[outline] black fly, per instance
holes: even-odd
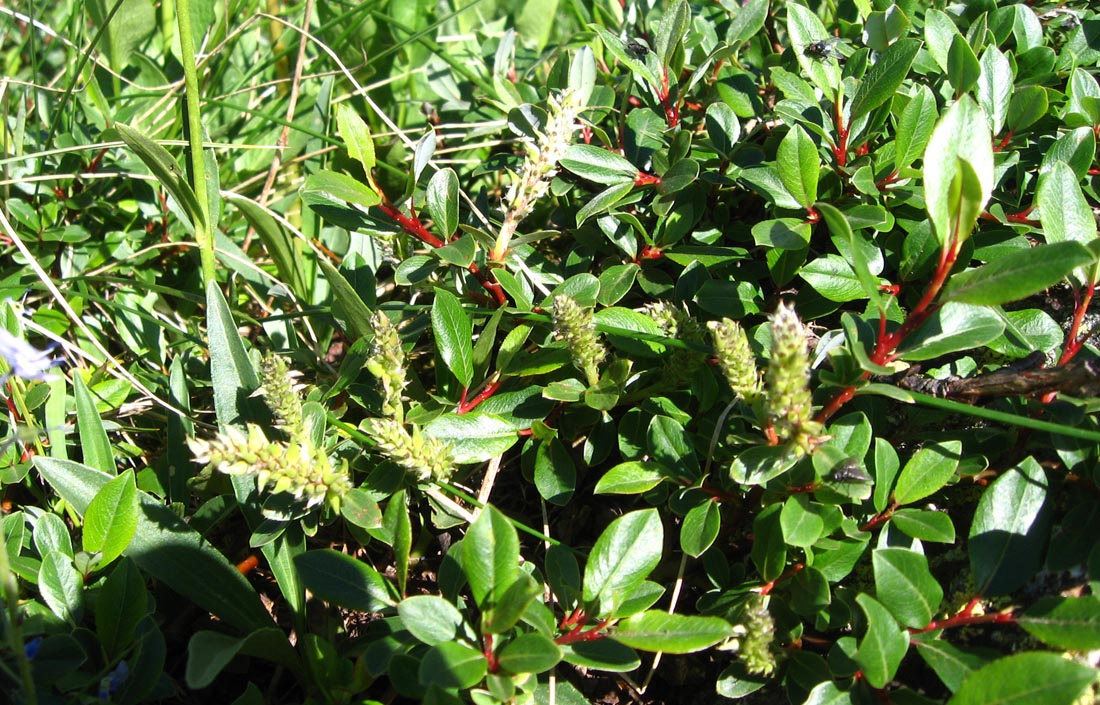
[[[872,482],[872,478],[865,473],[860,466],[859,460],[853,457],[846,460],[835,467],[829,477],[829,481],[844,483],[867,483]]]
[[[626,47],[629,52],[637,58],[643,58],[649,53],[650,49],[643,43],[636,39],[631,39],[626,42]]]
[[[841,39],[833,37],[819,40],[806,45],[803,49],[803,55],[819,60],[825,60],[831,58],[835,59],[839,64],[843,65],[847,58],[836,48]]]

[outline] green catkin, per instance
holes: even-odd
[[[718,365],[735,395],[743,399],[749,405],[756,403],[761,393],[761,383],[760,374],[745,331],[738,323],[729,319],[709,322],[707,326],[711,333]]]
[[[771,325],[772,341],[764,403],[766,417],[774,429],[779,440],[790,443],[804,453],[812,450],[814,440],[821,432],[821,424],[813,420],[812,397],[808,386],[810,371],[806,332],[793,307],[781,302],[772,317]]]
[[[557,295],[553,302],[553,320],[556,334],[566,342],[574,364],[584,374],[589,385],[595,385],[599,380],[599,366],[607,357],[606,349],[599,339],[592,310],[581,308],[574,299],[565,295]]]

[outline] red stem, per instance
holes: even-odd
[[[780,576],[776,579],[766,583],[756,591],[762,595],[768,595],[778,583],[792,577],[804,568],[806,564],[798,563],[789,568]]]
[[[471,399],[466,401],[465,397],[461,400],[455,413],[460,415],[467,413],[492,396],[503,384],[503,380],[497,379],[486,385],[483,390]]]
[[[493,651],[493,634],[485,634],[483,637],[483,654],[487,662],[487,669],[489,673],[497,673],[499,670],[499,662]]]
[[[1003,624],[1016,622],[1016,615],[1011,611],[973,616],[965,612],[939,622],[934,621],[924,628],[910,628],[909,632],[913,634],[923,633],[935,630],[984,623],[992,623]]]
[[[608,637],[603,631],[610,623],[611,619],[603,619],[587,631],[582,631],[584,625],[579,625],[569,632],[558,637],[554,640],[556,644],[562,645],[580,642],[592,641]]]
[[[838,142],[834,150],[838,167],[845,167],[847,162],[847,156],[849,132],[844,123],[841,101],[838,99],[834,105],[834,120],[838,138]]]

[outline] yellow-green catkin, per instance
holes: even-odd
[[[557,295],[553,301],[553,321],[556,334],[566,342],[574,364],[584,374],[589,385],[595,385],[599,380],[599,366],[607,357],[606,349],[600,340],[596,327],[592,310],[583,308],[572,298],[566,295]]]
[[[411,435],[400,422],[393,419],[378,418],[365,421],[362,427],[378,445],[379,450],[406,470],[419,482],[440,481],[448,479],[454,470],[453,456],[449,445],[443,441],[422,434],[415,426]]]
[[[806,332],[793,307],[781,302],[771,319],[771,357],[769,363],[765,398],[766,416],[781,441],[792,443],[794,447],[806,452],[812,450],[815,437],[821,433],[821,424],[813,420],[811,392],[808,387],[810,372]]]
[[[264,356],[261,366],[261,386],[257,393],[264,397],[265,402],[276,417],[276,424],[278,428],[293,437],[304,431],[301,400],[296,384],[296,378],[301,375],[289,368],[286,358],[276,354],[270,353]]]
[[[573,93],[567,91],[559,96],[550,97],[546,125],[537,142],[532,141],[526,143],[528,153],[518,180],[512,183],[504,199],[504,218],[491,255],[492,261],[501,262],[506,257],[508,246],[520,222],[530,214],[538,200],[546,194],[550,181],[557,172],[557,164],[572,142],[573,135],[579,126],[577,117],[583,106]]]
[[[776,668],[776,658],[772,646],[774,639],[775,623],[767,608],[767,598],[754,596],[746,606],[743,625],[744,633],[740,640],[740,657],[749,673],[761,676],[770,676]]]
[[[403,419],[403,392],[407,382],[404,353],[397,330],[386,314],[381,311],[376,311],[371,318],[371,325],[374,336],[374,353],[366,363],[366,368],[378,379],[381,386],[383,399],[381,412],[384,417],[393,419],[400,423]]]
[[[664,336],[686,342],[703,342],[706,333],[701,323],[684,309],[663,301],[659,301],[647,305],[644,310],[657,324]],[[693,378],[696,372],[705,361],[707,355],[696,350],[681,348],[672,348],[669,354],[665,357],[662,369],[664,379],[672,386]]]
[[[267,491],[273,494],[288,492],[309,506],[324,504],[338,512],[342,496],[352,488],[346,465],[334,469],[324,449],[317,448],[306,438],[301,436],[289,442],[268,440],[260,427],[254,424],[247,424],[247,435],[234,426],[212,439],[192,439],[188,441],[196,462],[223,473],[231,475],[255,475],[259,491]]]
[[[742,326],[730,319],[726,318],[718,321],[709,321],[707,326],[711,333],[717,362],[724,376],[735,395],[741,398],[748,404],[752,405],[760,398],[762,384],[759,371],[746,334]]]

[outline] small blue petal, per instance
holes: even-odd
[[[10,371],[7,376],[14,376],[30,380],[48,381],[54,377],[48,371],[62,362],[51,358],[51,352],[38,350],[25,341],[14,336],[4,328],[0,328],[0,354],[10,367]]]
[[[36,637],[25,644],[24,647],[25,654],[27,659],[32,660],[34,659],[38,652],[42,641],[42,637]]]

